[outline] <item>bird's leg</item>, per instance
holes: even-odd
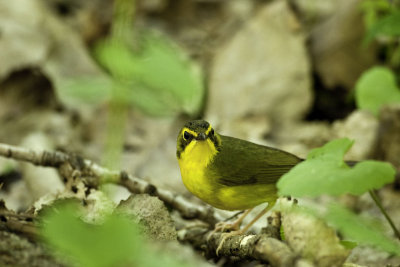
[[[250,213],[253,208],[246,210],[237,220],[232,223],[224,222],[225,221],[217,223],[213,232],[214,233],[218,231],[224,232],[226,230],[239,230],[240,227],[245,217]]]
[[[253,218],[254,219],[243,228],[235,231],[234,231],[224,234],[224,236],[220,242],[216,250],[216,255],[218,255],[221,248],[226,239],[232,236],[237,235],[243,234],[247,232],[250,227],[259,219],[271,209],[272,206],[273,208],[274,202],[271,203],[268,203],[268,206],[261,211],[257,216]],[[248,214],[247,212],[246,216]]]
[[[250,227],[266,213],[268,212],[271,207],[269,204],[268,206],[261,211],[257,216],[253,218],[253,220],[248,223],[244,228],[240,230],[241,232],[240,234],[246,233]]]
[[[218,222],[215,226],[214,230],[210,232],[210,233],[207,238],[207,241],[210,241],[209,240],[213,234],[220,231],[223,232],[226,230],[232,230],[236,231],[239,230],[241,224],[246,216],[250,213],[253,208],[246,210],[235,222],[231,223],[225,222],[227,221]]]

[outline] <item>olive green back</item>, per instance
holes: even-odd
[[[234,186],[256,184],[275,184],[281,176],[290,170],[294,166],[302,160],[296,156],[284,151],[269,147],[255,144],[250,142],[231,137],[220,135],[221,139],[221,145],[220,150],[208,167],[206,171],[209,177],[216,177],[214,182],[223,186]]]

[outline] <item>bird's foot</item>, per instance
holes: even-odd
[[[208,234],[207,241],[209,241],[213,234],[217,233],[218,232],[234,231],[238,231],[240,227],[240,223],[234,222],[235,223],[222,222],[218,222],[215,226],[214,230],[212,231]]]
[[[228,233],[223,233],[221,236],[223,235],[222,240],[220,241],[218,246],[216,250],[216,255],[218,256],[221,249],[222,249],[223,245],[226,240],[227,239],[233,236],[244,234],[244,231],[242,230],[235,230],[237,231],[232,231]]]
[[[240,226],[240,222],[239,224],[236,220],[234,223],[222,222],[218,222],[215,226],[215,227],[214,231],[216,232],[235,231],[239,230]]]

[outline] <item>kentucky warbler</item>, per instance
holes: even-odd
[[[251,223],[241,231],[245,232],[260,217],[268,211],[274,204],[277,198],[277,192],[276,183],[280,177],[302,160],[298,157],[287,152],[273,148],[256,144],[243,140],[217,134],[208,122],[203,120],[194,120],[186,123],[179,133],[177,140],[177,156],[183,182],[189,191],[207,203],[217,208],[227,210],[241,210],[250,209],[264,202],[268,202],[268,208],[264,209]],[[244,215],[230,228],[238,229]]]

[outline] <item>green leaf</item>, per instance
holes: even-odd
[[[379,35],[390,36],[396,37],[400,36],[400,11],[396,11],[386,16],[379,20],[373,25],[371,27],[367,34],[365,41],[365,42],[369,42],[374,38]]]
[[[383,234],[382,227],[374,221],[368,220],[359,216],[348,210],[338,205],[332,205],[328,207],[328,211],[325,215],[324,218],[327,222],[331,224],[343,234],[347,238],[355,241],[360,244],[369,245],[374,246],[388,252],[400,255],[400,244],[392,239]]]
[[[296,197],[308,196],[313,197],[319,196],[324,194],[333,195],[349,194],[360,195],[372,189],[377,189],[394,180],[395,170],[391,164],[383,162],[379,162],[370,160],[361,162],[351,168],[343,161],[343,157],[354,142],[346,138],[331,141],[320,148],[313,149],[309,154],[306,160],[298,164],[287,173],[281,177],[277,184],[280,196],[290,195]]]
[[[139,234],[139,226],[135,224],[129,219],[119,214],[114,214],[105,217],[103,223],[98,225],[89,224],[84,222],[79,218],[78,209],[78,205],[68,202],[63,202],[46,209],[42,217],[40,232],[43,239],[57,254],[66,256],[75,266],[92,267],[127,266],[141,266],[156,267],[160,266],[171,267],[181,267],[187,265],[169,255],[159,251],[154,251],[150,250],[146,242]]]
[[[128,45],[123,42],[111,39],[105,39],[104,41],[100,41],[95,45],[94,54],[95,57],[99,62],[102,65],[115,77],[121,79],[130,79],[133,74],[138,66],[134,63],[133,53]]]
[[[310,151],[307,157],[307,160],[317,159],[321,159],[335,161],[339,164],[342,164],[343,166],[347,166],[343,161],[343,157],[347,151],[351,148],[354,143],[355,142],[347,138],[343,138],[341,139],[337,139],[330,142],[329,142],[322,147],[318,148],[316,148]]]
[[[6,175],[13,172],[18,170],[18,165],[17,167],[16,161],[14,161],[10,159],[4,159],[0,164],[0,175]]]
[[[357,82],[356,85],[356,103],[359,108],[368,110],[377,115],[381,107],[386,104],[393,103],[400,103],[400,91],[396,84],[395,76],[391,70],[387,68],[383,67],[374,67],[369,70],[365,72]]]
[[[44,238],[53,248],[62,253],[69,256],[78,262],[82,266],[88,267],[103,266],[123,266],[125,263],[132,262],[140,256],[142,252],[142,246],[137,227],[129,220],[120,216],[110,216],[100,225],[93,225],[85,223],[78,218],[76,212],[76,206],[68,205],[65,204],[58,207],[44,216],[43,221],[45,222],[40,232]]]
[[[285,241],[285,234],[283,226],[281,224],[280,229],[280,237],[282,241]]]
[[[374,25],[375,25],[378,19],[380,14],[386,14],[392,10],[393,9],[394,9],[390,3],[386,0],[365,0],[360,3],[360,6],[363,12],[364,20],[364,24],[366,25],[367,29],[369,29]]]
[[[357,247],[358,243],[357,245],[357,242],[346,240],[342,240],[341,239],[340,244],[347,249],[353,249],[353,248]]]
[[[99,43],[96,47],[95,51],[95,55],[101,64],[106,67],[115,78],[129,86],[131,90],[127,96],[132,104],[153,115],[172,115],[183,111],[189,114],[195,114],[199,112],[201,108],[204,95],[202,76],[199,68],[189,61],[187,57],[175,46],[168,40],[159,35],[151,34],[146,34],[140,44],[140,50],[135,52],[132,48],[125,43],[111,40]]]
[[[73,79],[64,80],[56,87],[57,91],[58,98],[65,104],[71,105],[84,104],[100,104],[109,101],[111,97],[113,82],[112,80],[106,77],[98,76],[93,77],[81,77]]]

